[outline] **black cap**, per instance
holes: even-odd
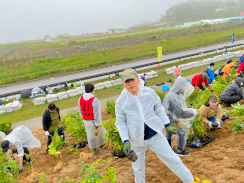
[[[210,62],[210,66],[212,66],[216,64],[212,62],[211,64]]]
[[[7,152],[9,148],[9,141],[7,140],[5,140],[1,142],[2,152]]]
[[[94,89],[94,85],[90,83],[89,83],[85,85],[85,92],[87,93],[91,93]]]

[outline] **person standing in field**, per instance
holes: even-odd
[[[178,66],[177,64],[174,71],[174,74],[175,78],[176,78],[181,75],[181,71],[179,67]]]
[[[169,126],[171,125],[164,108],[161,104],[161,100],[154,90],[144,86],[144,81],[139,78],[136,72],[132,69],[125,69],[121,76],[124,88],[116,102],[115,109],[116,117],[116,121],[115,125],[117,128],[124,145],[123,150],[127,157],[129,156],[134,152],[138,157],[137,161],[132,162],[136,183],[145,183],[145,151],[148,149],[152,150],[167,167],[185,183],[192,183],[194,179],[190,171],[183,163],[179,157],[171,148],[166,138],[162,132],[164,128],[171,133],[177,133],[177,128]]]
[[[79,110],[85,126],[88,143],[89,148],[93,149],[95,155],[99,154],[98,153],[98,147],[103,147],[106,142],[103,138],[103,136],[106,132],[105,128],[102,125],[101,111],[100,104],[99,100],[94,96],[94,85],[90,83],[89,83],[85,85],[85,93],[79,98],[78,103]]]
[[[146,77],[146,73],[144,73],[141,77],[141,78],[144,82],[144,86],[146,86],[147,85],[145,77]]]
[[[63,140],[65,140],[64,131],[64,129],[60,121],[60,117],[59,108],[53,103],[52,103],[48,105],[48,109],[46,109],[43,115],[43,130],[45,131],[45,135],[48,136],[47,146],[46,153],[47,154],[49,154],[49,147],[47,147],[51,144],[52,140],[52,137],[57,129],[58,131],[58,135],[63,137]]]

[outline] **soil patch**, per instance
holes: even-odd
[[[193,148],[186,148],[187,151],[191,152],[191,156],[181,158],[184,163],[191,171],[194,177],[198,176],[201,180],[208,179],[215,183],[241,183],[244,179],[243,170],[244,172],[244,149],[243,132],[239,134],[237,138],[234,137],[234,132],[232,129],[232,122],[235,116],[229,114],[230,118],[226,120],[221,128],[214,131],[206,131],[210,135],[215,135],[215,140],[202,148],[197,149]],[[99,154],[95,156],[89,153],[87,148],[80,148],[76,154],[67,154],[68,150],[74,145],[72,138],[66,131],[65,134],[67,147],[61,147],[62,153],[63,163],[60,163],[61,160],[51,155],[45,155],[47,139],[42,129],[32,131],[33,135],[41,141],[42,147],[30,149],[32,156],[32,173],[31,168],[24,164],[24,171],[20,174],[19,179],[23,182],[27,182],[27,177],[33,182],[39,182],[40,178],[36,178],[36,174],[44,173],[44,177],[48,179],[48,182],[56,182],[62,178],[66,178],[79,179],[78,173],[82,171],[79,162],[83,162],[92,163],[100,159],[108,160],[113,157],[110,150],[107,145],[100,149],[99,150]],[[158,158],[152,151],[147,150],[146,155],[146,182],[154,183],[158,182],[171,183],[177,183],[181,182]],[[134,176],[131,163],[126,157],[121,159],[115,159],[105,165],[116,167],[116,172],[115,176],[119,183],[134,183]],[[102,116],[104,120],[111,118],[103,111]],[[98,166],[98,172],[105,173],[103,168]],[[229,111],[232,108],[228,107]]]

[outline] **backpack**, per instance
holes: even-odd
[[[203,72],[207,73],[209,76],[208,72],[208,68],[206,68]]]
[[[221,76],[225,73],[221,71],[223,70],[222,69],[227,65],[223,65],[223,66],[219,68],[219,75]]]

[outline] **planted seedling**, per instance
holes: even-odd
[[[113,100],[109,100],[111,101],[106,101],[106,108],[105,109],[107,113],[113,115],[111,116],[115,117],[115,101]]]
[[[39,177],[41,182],[46,183],[48,183],[47,179],[44,177],[44,173],[42,173],[38,174]]]
[[[237,131],[236,132],[235,134],[233,134],[237,139],[238,133],[239,132],[243,131],[243,124],[240,118],[238,118],[233,121],[233,125],[232,129]]]
[[[101,160],[101,159],[97,161],[90,165],[87,163],[82,164],[80,161],[79,164],[80,164],[82,169],[82,173],[78,173],[78,174],[81,178],[82,183],[95,182],[102,182],[106,183],[107,182],[114,183],[117,181],[114,175],[116,173],[116,169],[113,167],[108,167],[104,166],[106,165],[113,160],[112,159],[106,160]],[[107,169],[107,171],[103,176],[97,169],[97,167],[98,165],[103,167],[103,169]]]
[[[17,164],[15,160],[13,160],[11,156],[7,153],[3,153],[1,147],[0,149],[0,173],[1,181],[4,182],[9,182],[13,183],[18,182],[17,177],[18,179],[19,169],[19,165]]]
[[[73,111],[69,111],[66,115],[63,115],[61,119],[62,119],[61,122],[67,132],[71,134],[76,144],[77,142],[78,144],[73,148],[76,148],[76,146],[79,146],[79,143],[86,143],[87,141],[87,139],[85,127],[82,119],[80,115],[79,111],[71,110]]]
[[[234,109],[230,111],[227,113],[234,114],[239,116],[243,116],[244,114],[244,105],[239,105],[241,104],[237,102],[236,104],[231,105],[233,108]]]
[[[56,129],[54,134],[52,138],[52,143],[48,146],[49,150],[49,153],[56,156],[57,158],[59,154],[61,159],[62,159],[61,152],[59,151],[61,146],[65,143],[62,136],[61,138],[58,134],[58,130]]]
[[[122,149],[123,145],[123,144],[117,129],[115,125],[115,123],[116,119],[114,118],[110,119],[112,120],[103,121],[103,124],[106,129],[107,129],[107,133],[105,134],[105,138],[109,139],[108,140],[108,144],[113,150],[118,149]]]

